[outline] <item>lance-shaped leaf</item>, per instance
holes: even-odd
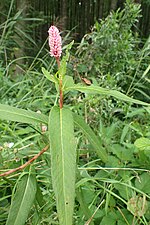
[[[97,137],[93,131],[85,122],[82,117],[74,113],[73,115],[74,121],[74,122],[82,131],[91,144],[95,150],[95,151],[102,161],[105,162],[107,161],[107,154],[105,149],[102,145],[101,140],[100,142],[100,138]]]
[[[73,40],[71,43],[66,46],[66,53],[63,57],[61,61],[60,66],[58,73],[59,73],[59,78],[63,79],[65,77],[66,73],[67,62],[69,59],[70,54],[69,51],[71,48],[74,42]]]
[[[49,73],[44,67],[42,67],[42,71],[45,77],[49,80],[54,83],[58,83],[58,79],[54,76]]]
[[[67,91],[76,90],[84,93],[95,94],[99,94],[109,96],[111,96],[123,101],[129,102],[142,105],[146,106],[150,106],[150,104],[139,100],[134,99],[120,92],[115,90],[111,90],[97,86],[93,85],[89,86],[85,86],[78,84],[72,86],[66,87],[65,91]]]
[[[47,124],[48,122],[48,117],[42,114],[40,114],[35,112],[22,109],[16,108],[11,106],[0,104],[0,119],[3,120],[14,121],[19,122],[26,123],[30,124],[43,123]]]
[[[17,188],[12,200],[10,209],[6,225],[24,225],[27,219],[34,201],[36,193],[36,188],[37,190],[36,183],[36,177],[32,174],[29,171],[29,174],[26,174],[21,177],[17,185]]]
[[[69,109],[63,108],[61,109],[56,106],[54,106],[51,110],[49,118],[49,137],[50,141],[51,159],[51,171],[53,187],[55,193],[59,222],[62,225],[72,225],[72,220],[74,204],[75,192],[75,181],[76,159],[76,155],[74,137],[74,130],[72,113]]]

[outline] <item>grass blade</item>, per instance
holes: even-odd
[[[80,128],[91,144],[94,148],[97,154],[101,159],[104,162],[108,161],[107,160],[107,154],[105,149],[102,145],[102,144],[100,140],[101,139],[97,137],[93,131],[85,122],[82,118],[82,117],[74,113],[73,116],[75,124]]]

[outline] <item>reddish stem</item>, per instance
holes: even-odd
[[[59,70],[60,67],[60,58],[59,57],[55,57],[58,67]]]
[[[46,151],[48,150],[49,146],[48,145],[44,148],[36,155],[24,164],[21,166],[10,170],[4,173],[0,174],[0,177],[6,176],[19,170],[22,170],[23,169],[30,164]]]

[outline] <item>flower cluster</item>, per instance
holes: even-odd
[[[62,50],[62,42],[60,34],[58,29],[56,28],[58,27],[52,26],[51,26],[48,31],[49,35],[49,42],[50,50],[50,54],[52,57],[59,58],[61,56]]]

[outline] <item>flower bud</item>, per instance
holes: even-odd
[[[59,58],[61,56],[62,50],[62,42],[60,34],[58,28],[54,26],[51,26],[48,31],[49,35],[49,42],[50,50],[50,54],[52,57]]]

